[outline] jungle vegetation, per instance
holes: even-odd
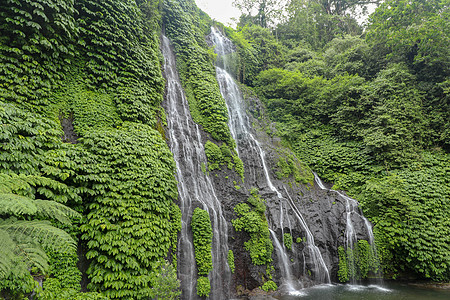
[[[164,134],[165,116],[162,106],[165,82],[161,72],[162,58],[159,38],[163,28],[173,43],[180,74],[194,120],[211,135],[209,164],[227,165],[243,177],[242,163],[234,151],[235,145],[227,125],[227,110],[215,79],[214,53],[204,40],[212,24],[219,27],[236,43],[238,58],[233,71],[239,80],[259,95],[286,146],[335,188],[344,190],[360,202],[366,216],[373,222],[384,271],[389,277],[414,276],[421,279],[450,281],[450,208],[449,0],[386,0],[369,17],[366,25],[359,24],[355,16],[371,1],[315,0],[289,0],[281,11],[277,1],[259,0],[235,1],[244,11],[236,29],[225,27],[212,20],[189,0],[5,0],[0,2],[0,244],[0,299],[22,299],[32,294],[38,299],[175,299],[180,293],[176,270],[177,235],[181,228],[181,213],[177,203],[177,183],[175,179],[175,164]],[[246,245],[256,264],[267,264],[271,249],[259,197],[238,209],[239,218],[234,225],[265,238],[262,245]],[[208,295],[210,287],[206,276],[210,269],[210,225],[204,212],[197,211],[194,226],[198,243],[199,294]],[[249,231],[243,221],[248,217],[259,222],[257,232]],[[277,288],[273,281],[267,281],[266,290]],[[257,12],[246,10],[249,4],[258,8]],[[234,266],[233,252],[228,261]]]

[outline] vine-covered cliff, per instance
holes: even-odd
[[[77,299],[224,299],[261,292],[286,293],[319,283],[356,281],[372,277],[403,277],[448,281],[450,277],[449,204],[450,199],[449,164],[448,48],[442,47],[448,39],[448,6],[438,2],[388,0],[371,15],[366,33],[346,15],[324,16],[316,2],[288,1],[289,17],[275,25],[268,16],[243,14],[235,31],[212,20],[190,0],[5,0],[0,3],[0,243],[0,298]],[[345,190],[361,203],[362,212],[356,201],[340,190]],[[309,16],[317,13],[311,28]],[[335,25],[336,31],[323,30]]]

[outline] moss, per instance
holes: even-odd
[[[274,291],[276,291],[278,288],[275,282],[271,280],[268,280],[270,281],[266,281],[262,286],[261,289],[267,292],[271,290]]]

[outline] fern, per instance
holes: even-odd
[[[70,218],[81,218],[81,215],[75,211],[64,205],[53,201],[43,200],[37,199],[33,201],[36,206],[38,210],[37,215],[44,217],[47,219],[53,219],[58,221],[64,224],[71,224]]]
[[[38,242],[43,246],[51,249],[63,251],[69,248],[76,248],[75,242],[69,234],[62,230],[51,225],[50,221],[44,221],[38,220],[28,221],[18,220],[13,217],[8,219],[0,221],[0,230],[3,230],[9,233],[12,239],[16,241],[26,241],[30,238]]]
[[[16,255],[20,257],[27,265],[27,267],[33,267],[37,268],[40,272],[44,272],[49,269],[48,261],[48,257],[45,252],[38,244],[31,242],[25,242],[23,243],[17,243],[15,251]]]
[[[68,233],[51,225],[50,221],[37,220],[29,221],[23,220],[19,220],[15,217],[30,216],[38,216],[44,218],[56,220],[64,224],[70,224],[70,218],[80,217],[78,213],[62,204],[52,201],[39,199],[35,200],[29,197],[10,193],[14,190],[20,190],[25,186],[29,187],[30,178],[35,180],[40,177],[28,176],[12,176],[0,174],[0,195],[0,216],[12,216],[7,219],[0,219],[0,242],[2,246],[0,249],[0,279],[6,279],[17,265],[21,270],[27,270],[31,267],[35,267],[38,271],[45,272],[48,268],[48,257],[43,249],[51,249],[56,251],[75,250],[75,242]],[[16,182],[11,180],[21,178]],[[46,181],[42,177],[39,181]],[[34,196],[31,192],[30,196]]]
[[[0,229],[0,244],[2,245],[0,248],[0,279],[5,278],[9,275],[11,269],[13,268],[15,255],[14,254],[15,248],[15,244],[14,242],[6,231]]]
[[[14,194],[4,193],[0,193],[0,215],[13,215],[17,216],[24,215],[35,215],[37,212],[37,207],[33,200],[27,197]]]

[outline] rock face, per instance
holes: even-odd
[[[245,177],[239,197],[233,197],[229,191],[234,189],[229,182],[219,179],[232,177],[229,171],[223,170],[215,174],[214,182],[226,211],[227,220],[234,215],[230,209],[248,198],[250,189],[257,188],[262,198],[266,200],[266,216],[271,233],[275,250],[272,255],[275,272],[272,279],[283,289],[290,290],[317,283],[324,283],[337,280],[337,275],[339,262],[338,247],[358,239],[371,240],[368,224],[357,209],[356,202],[343,194],[326,188],[309,168],[298,161],[290,150],[282,146],[280,139],[276,137],[274,127],[265,116],[263,103],[247,92],[243,93],[230,75],[233,56],[235,49],[228,39],[212,27],[211,33],[207,40],[214,45],[221,66],[216,68],[218,82],[228,107],[229,117],[229,126],[237,145],[236,149],[245,167]],[[233,227],[229,225],[229,242],[233,250],[240,269],[233,277],[235,287],[243,287],[250,290],[262,285],[271,276],[264,276],[266,269],[252,265],[243,245],[248,238],[245,234],[233,232]]]
[[[245,167],[245,182],[240,184],[240,189],[236,190],[234,182],[239,182],[239,178],[235,172],[224,167],[220,170],[211,172],[216,191],[223,207],[228,226],[229,247],[234,251],[236,271],[232,278],[232,292],[243,290],[251,290],[262,285],[262,276],[266,271],[264,266],[254,266],[248,253],[244,248],[244,242],[250,238],[246,233],[234,231],[231,220],[236,218],[233,209],[237,204],[245,202],[250,195],[249,189],[257,187],[262,198],[266,200],[266,216],[270,227],[276,234],[281,244],[283,243],[283,233],[291,233],[293,240],[292,249],[286,251],[289,258],[292,275],[300,280],[305,287],[318,283],[315,265],[308,253],[304,241],[307,234],[303,229],[293,211],[286,202],[289,197],[301,213],[314,239],[315,244],[319,249],[328,270],[332,282],[337,282],[338,260],[338,246],[344,245],[346,225],[346,200],[335,191],[321,189],[313,179],[305,184],[296,182],[292,176],[280,180],[276,174],[279,169],[276,162],[286,154],[293,156],[291,152],[280,145],[279,138],[270,136],[261,128],[271,128],[271,124],[264,124],[250,115],[251,122],[254,126],[254,133],[264,151],[270,178],[277,190],[281,192],[283,198],[279,198],[277,194],[270,189],[266,180],[265,175],[257,154],[251,147],[242,146],[239,153]],[[360,239],[368,240],[369,236],[363,219],[357,214],[353,214],[352,218],[354,229]],[[261,103],[256,97],[250,97],[245,100],[249,112],[259,116],[264,116]],[[275,270],[274,280],[279,286],[282,282],[281,264],[274,249],[272,257]],[[303,239],[297,243],[297,238]],[[310,173],[310,178],[315,178]],[[305,169],[304,172],[312,172]]]
[[[164,104],[168,117],[169,130],[166,134],[178,166],[177,177],[179,184],[179,203],[182,213],[183,226],[178,245],[178,273],[182,283],[182,299],[198,299],[195,289],[197,276],[190,224],[190,219],[195,208],[200,207],[209,212],[213,230],[213,269],[209,276],[211,283],[210,299],[227,299],[249,293],[269,279],[267,266],[254,266],[249,253],[244,247],[244,243],[250,239],[246,232],[235,232],[231,221],[237,218],[233,209],[240,203],[246,203],[251,194],[250,190],[256,188],[266,204],[265,214],[272,236],[275,249],[272,254],[272,280],[282,287],[295,281],[298,288],[324,282],[337,281],[338,261],[338,246],[344,245],[347,225],[346,199],[343,194],[320,187],[311,170],[300,162],[290,150],[282,146],[280,139],[275,134],[275,126],[266,120],[263,105],[255,96],[242,93],[232,79],[221,69],[217,68],[218,80],[227,103],[230,117],[230,128],[237,145],[236,150],[244,164],[244,182],[235,171],[224,166],[219,170],[207,170],[203,146],[208,140],[220,144],[193,122],[174,66],[174,58],[167,41],[164,41],[166,62],[165,73],[168,85],[166,98]],[[370,239],[364,221],[357,212],[349,215],[358,239]],[[228,250],[232,250],[234,255],[235,273],[231,274],[226,257]],[[283,241],[285,235],[291,235],[293,242],[289,250]]]

